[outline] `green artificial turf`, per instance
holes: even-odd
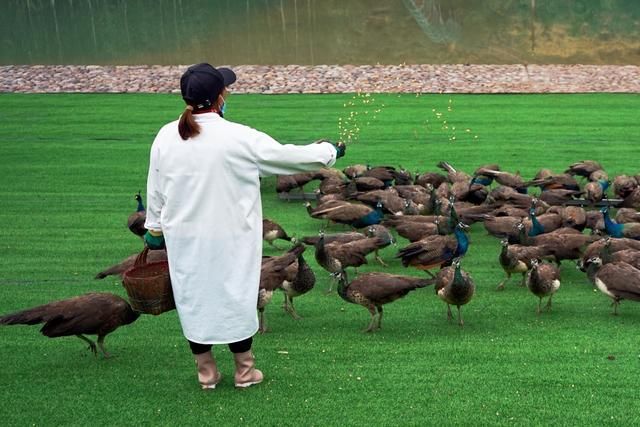
[[[462,264],[478,284],[476,297],[464,308],[465,328],[446,322],[446,307],[428,287],[386,306],[382,331],[362,333],[370,318],[365,308],[343,302],[335,293],[325,295],[330,277],[314,262],[312,247],[305,254],[317,275],[316,289],[295,301],[303,320],[295,321],[280,309],[282,295],[276,295],[266,312],[270,333],[256,336],[254,348],[266,382],[246,390],[233,389],[231,355],[224,345],[215,349],[224,378],[217,390],[207,393],[198,389],[193,361],[181,331],[175,311],[156,317],[146,316],[108,336],[105,345],[116,356],[112,359],[94,358],[77,338],[46,339],[35,326],[0,327],[0,360],[2,364],[0,408],[4,425],[419,425],[638,425],[637,384],[640,373],[640,304],[623,301],[619,317],[612,316],[608,298],[593,289],[585,277],[570,261],[562,263],[562,286],[554,298],[553,312],[535,315],[537,300],[513,278],[502,293],[494,290],[504,274],[497,261],[500,244],[477,223],[471,227],[471,247]],[[178,95],[1,95],[0,103],[0,314],[91,291],[125,293],[117,278],[92,279],[98,271],[141,249],[141,242],[126,229],[126,217],[135,210],[134,193],[145,190],[149,147],[159,127],[179,116],[183,105]],[[640,133],[640,96],[615,94],[537,95],[233,95],[226,117],[262,130],[283,142],[303,143],[322,138],[351,137],[346,157],[338,161],[337,168],[357,163],[382,164],[422,171],[434,171],[440,159],[468,172],[485,163],[499,163],[503,169],[531,177],[542,167],[561,172],[571,163],[583,159],[599,159],[610,175],[639,173]],[[264,213],[295,236],[316,234],[325,222],[309,218],[300,201],[285,202],[276,198],[274,177],[263,181]],[[420,276],[420,271],[403,268],[394,255],[407,242],[400,238],[397,247],[388,247],[382,254],[391,267],[383,268],[373,260],[359,271],[383,271]],[[280,252],[265,245],[266,255]],[[344,230],[341,226],[331,226],[329,232]]]

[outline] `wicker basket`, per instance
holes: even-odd
[[[172,291],[168,265],[168,261],[163,261],[147,263],[147,256],[149,249],[146,247],[138,256],[133,266],[124,272],[122,283],[127,292],[132,308],[143,313],[157,315],[175,309],[175,304]]]

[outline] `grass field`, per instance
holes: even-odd
[[[455,425],[639,425],[637,383],[640,376],[640,304],[623,301],[619,316],[612,317],[608,299],[594,289],[571,262],[562,263],[562,284],[550,313],[535,314],[537,299],[513,279],[502,293],[494,290],[503,273],[497,261],[500,243],[476,223],[471,230],[472,245],[463,263],[477,284],[477,295],[465,309],[465,328],[446,322],[446,308],[430,288],[419,290],[386,307],[383,329],[370,335],[361,332],[370,317],[363,307],[345,304],[336,294],[324,295],[330,279],[314,262],[311,248],[305,252],[317,275],[316,289],[295,301],[302,320],[294,321],[280,309],[280,294],[266,310],[270,332],[256,337],[254,351],[267,379],[262,385],[243,391],[233,389],[231,356],[225,346],[215,347],[225,379],[215,392],[203,393],[198,388],[192,359],[174,311],[157,317],[146,316],[106,337],[107,348],[116,356],[112,359],[94,358],[77,338],[46,339],[35,326],[0,327],[0,360],[3,366],[0,393],[1,420],[6,425]],[[149,146],[159,126],[177,117],[183,106],[177,95],[1,95],[0,100],[0,314],[91,291],[125,292],[117,279],[93,280],[94,273],[141,249],[141,244],[125,227],[127,215],[135,209],[134,193],[145,188]],[[359,111],[359,132],[352,123],[346,126],[359,137],[336,167],[357,163],[386,164],[422,171],[431,170],[442,159],[467,172],[484,163],[498,162],[503,169],[531,177],[543,166],[560,172],[570,163],[587,158],[599,160],[611,175],[639,172],[640,136],[640,95],[441,95],[376,95],[371,103],[352,95],[231,96],[227,118],[261,129],[283,142],[303,143],[323,137],[337,139],[339,118],[346,124],[351,112]],[[274,193],[275,178],[264,179],[263,200],[265,214],[296,235],[315,234],[323,223],[309,218],[301,203],[279,201]],[[392,273],[420,275],[418,271],[404,269],[394,255],[398,248],[388,247],[383,254]],[[384,269],[373,261],[360,272]],[[265,254],[279,253],[265,246]],[[377,118],[365,123],[378,109]]]

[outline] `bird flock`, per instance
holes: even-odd
[[[621,175],[611,179],[598,161],[584,160],[569,165],[561,174],[543,168],[531,179],[501,169],[498,164],[482,165],[469,174],[444,161],[439,162],[435,171],[410,173],[405,169],[388,166],[352,165],[341,170],[329,169],[278,177],[275,189],[282,199],[303,198],[310,217],[324,222],[325,228],[334,223],[349,226],[353,231],[302,238],[302,242],[313,247],[317,263],[334,277],[338,284],[338,295],[346,301],[364,306],[372,316],[366,332],[380,328],[384,305],[404,296],[418,288],[434,285],[436,293],[447,305],[448,318],[452,320],[451,306],[457,306],[459,326],[465,325],[460,308],[472,299],[476,289],[473,279],[461,266],[470,244],[468,234],[471,223],[482,222],[486,232],[499,240],[501,248],[498,262],[506,274],[495,289],[502,290],[512,274],[521,274],[521,282],[538,299],[537,314],[543,311],[543,299],[548,299],[544,308],[551,310],[551,300],[561,285],[560,266],[563,261],[574,261],[597,288],[612,299],[615,314],[621,299],[640,300],[640,225],[640,176]],[[398,250],[396,255],[404,267],[425,271],[426,277],[402,276],[379,272],[362,274],[349,281],[346,270],[366,263],[368,254],[393,242],[396,234],[409,242]],[[315,180],[319,181],[315,194],[304,193],[304,186]],[[616,208],[615,219],[609,212]]]
[[[471,243],[468,236],[470,224],[481,222],[488,234],[495,236],[501,248],[497,261],[506,274],[495,288],[500,292],[515,273],[521,275],[521,282],[538,300],[536,313],[551,309],[551,300],[561,285],[560,266],[563,261],[574,261],[595,287],[612,300],[615,315],[621,300],[640,300],[640,175],[619,175],[612,180],[597,161],[585,160],[570,165],[562,174],[543,168],[529,181],[494,164],[481,166],[472,173],[463,172],[444,160],[436,165],[438,170],[413,173],[391,166],[352,165],[341,170],[331,168],[277,177],[276,191],[283,200],[303,199],[309,217],[323,228],[318,235],[293,238],[273,219],[263,218],[263,240],[277,250],[277,240],[288,241],[288,250],[278,256],[263,256],[257,305],[260,332],[268,331],[264,312],[276,290],[284,294],[283,309],[295,319],[301,318],[294,307],[294,299],[311,291],[316,283],[315,273],[303,256],[309,247],[318,265],[332,276],[328,293],[337,285],[337,294],[345,301],[365,307],[370,315],[367,332],[381,328],[384,306],[418,289],[433,285],[437,295],[447,306],[447,318],[453,320],[452,305],[457,308],[458,325],[464,325],[461,308],[474,297],[476,286],[470,274],[461,267]],[[119,327],[132,323],[140,316],[125,299],[111,293],[89,293],[1,316],[0,323],[5,325],[45,323],[40,332],[47,337],[76,336],[86,342],[94,354],[100,349],[106,358],[109,354],[104,347],[104,337]],[[387,264],[378,251],[396,242],[396,235],[409,241],[394,255],[404,267],[420,270],[420,276],[392,274],[380,271],[358,274],[357,268],[367,263],[371,253],[383,269]],[[135,236],[144,236],[145,209],[139,192],[135,197],[137,208],[128,218],[127,226]],[[135,254],[95,274],[96,279],[122,275],[137,261]],[[166,261],[166,251],[149,251],[147,262]],[[317,189],[312,193],[305,192],[304,186],[317,180]],[[327,233],[332,224],[342,224],[341,232]],[[97,344],[90,339],[85,335],[97,335]]]

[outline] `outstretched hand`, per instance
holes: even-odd
[[[343,142],[339,142],[335,144],[333,144],[336,150],[336,158],[340,158],[344,156],[346,152],[346,144]]]
[[[340,158],[344,156],[346,151],[346,144],[343,142],[334,143],[327,139],[321,139],[313,142],[317,144],[322,143],[329,143],[335,147],[336,151],[336,158]]]

